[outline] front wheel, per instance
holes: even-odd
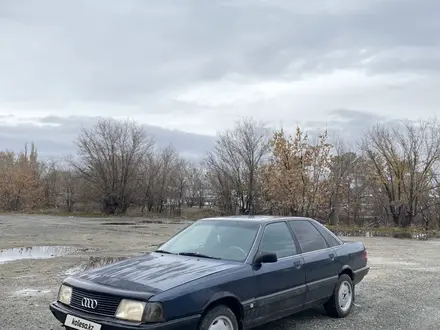
[[[213,308],[203,317],[198,330],[239,330],[238,322],[236,317],[234,313],[227,307],[223,305],[221,305]]]
[[[326,311],[330,316],[342,318],[346,317],[350,313],[354,303],[354,285],[349,275],[342,274],[339,278],[333,294],[329,301],[324,304],[324,307]]]

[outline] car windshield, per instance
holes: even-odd
[[[182,231],[173,237],[167,242],[160,246],[158,250],[165,252],[176,254],[190,255],[210,258],[221,259],[243,262],[247,258],[260,226],[258,223],[254,222],[223,220],[199,220]]]

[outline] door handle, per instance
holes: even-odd
[[[294,264],[294,266],[296,269],[300,269],[302,266],[302,261],[295,261]]]
[[[329,257],[332,261],[335,259],[335,255],[332,253],[331,254],[330,252]]]

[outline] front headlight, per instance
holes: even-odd
[[[66,305],[70,305],[72,293],[72,288],[63,284],[60,287],[58,295],[58,301]]]
[[[149,303],[131,300],[123,299],[120,303],[116,312],[115,315],[116,318],[130,321],[143,322],[160,322],[164,320],[163,313],[163,309],[161,303]]]
[[[152,302],[146,304],[143,317],[143,321],[146,322],[160,322],[165,321],[164,313],[162,304],[157,302]]]

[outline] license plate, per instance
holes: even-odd
[[[101,329],[101,325],[87,320],[70,315],[67,315],[64,325],[71,328],[81,330],[99,330]]]

